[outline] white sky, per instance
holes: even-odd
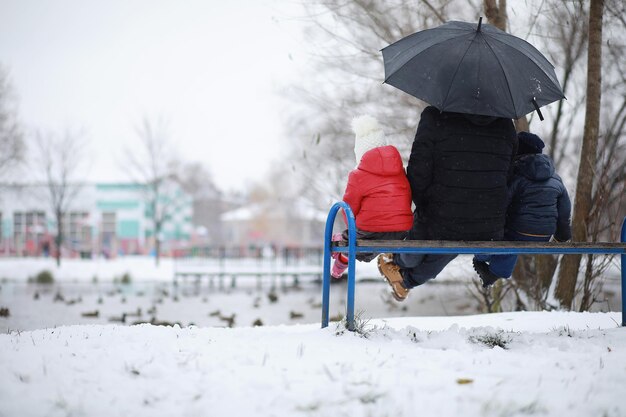
[[[97,181],[113,181],[129,179],[120,168],[124,150],[138,139],[134,129],[144,117],[154,120],[161,118],[169,123],[169,135],[182,159],[203,162],[213,174],[217,185],[223,189],[240,189],[252,180],[258,180],[280,153],[280,141],[285,140],[280,113],[285,104],[277,94],[281,84],[293,79],[298,46],[298,5],[288,0],[181,1],[167,0],[0,0],[0,63],[7,69],[18,100],[19,116],[28,130],[41,129],[60,131],[68,128],[85,130],[92,162],[87,178]]]

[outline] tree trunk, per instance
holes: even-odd
[[[62,221],[63,213],[59,211],[55,213],[57,225],[57,232],[55,238],[55,243],[56,247],[55,258],[57,267],[59,267],[61,263],[61,248],[63,240],[63,230]]]
[[[546,300],[547,296],[550,292],[550,288],[555,271],[558,264],[558,257],[553,255],[535,255],[536,272],[538,279],[538,286],[536,294],[537,295],[536,302],[537,309],[547,309]]]
[[[160,239],[159,237],[161,232],[162,226],[160,222],[156,222],[155,227],[155,236],[154,234],[155,241],[155,265],[158,267],[160,263],[161,248],[161,244]]]
[[[158,268],[160,261],[160,250],[161,252],[160,245],[160,240],[157,238],[155,242],[155,263]]]
[[[489,23],[506,32],[507,21],[506,0],[500,0],[496,2],[496,0],[484,0],[483,5],[487,19]]]
[[[589,20],[588,59],[586,106],[583,140],[578,172],[572,229],[573,240],[581,242],[587,240],[587,228],[588,218],[592,205],[592,192],[597,156],[601,94],[602,20],[604,0],[591,0]],[[570,255],[563,257],[555,291],[555,296],[562,308],[571,309],[576,287],[578,273],[580,265],[581,255]]]
[[[517,132],[525,131],[528,132],[529,130],[529,124],[527,119],[526,116],[522,116],[521,118],[517,119],[514,120],[514,124]]]
[[[488,22],[505,32],[508,20],[506,0],[500,0],[496,2],[496,0],[484,0],[483,5]],[[517,132],[524,131],[529,131],[529,124],[526,116],[521,117],[521,118],[514,120],[515,127]]]
[[[592,306],[594,299],[592,292],[593,280],[594,276],[593,271],[592,254],[586,255],[587,263],[585,273],[585,277],[583,285],[583,292],[581,300],[580,305],[579,311],[583,312],[588,310]]]

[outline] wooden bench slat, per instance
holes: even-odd
[[[184,275],[197,276],[218,276],[216,275],[230,276],[234,275],[239,276],[289,276],[300,275],[298,276],[318,275],[321,273],[321,269],[317,270],[308,271],[300,272],[267,272],[263,271],[259,272],[255,272],[221,271],[216,271],[194,272],[177,271],[173,274],[180,276]]]
[[[356,243],[357,247],[361,247],[418,248],[505,248],[531,248],[572,249],[576,248],[583,249],[623,249],[626,253],[626,243],[604,242],[536,242],[514,241],[452,241],[430,240],[366,240],[358,239]],[[346,240],[332,243],[332,247],[348,247]]]

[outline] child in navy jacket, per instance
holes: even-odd
[[[509,202],[508,206],[504,240],[515,241],[549,241],[552,236],[558,241],[566,241],[571,239],[571,228],[570,224],[571,202],[567,191],[560,177],[556,174],[554,164],[550,157],[541,153],[545,145],[538,136],[527,132],[519,132],[518,137],[519,143],[517,156],[514,162],[514,174],[509,184],[508,196]],[[474,268],[481,278],[484,288],[488,288],[500,278],[507,278],[511,276],[517,260],[517,255],[487,255],[482,254],[474,256]]]

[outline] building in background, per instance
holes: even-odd
[[[159,237],[155,236],[150,205],[146,197],[147,187],[141,184],[127,183],[80,184],[76,197],[71,200],[63,219],[64,242],[61,249],[63,256],[88,257],[102,255],[107,257],[128,254],[149,254],[154,248],[155,239],[160,238],[163,255],[167,255],[179,247],[187,245],[191,238],[193,209],[191,197],[174,183],[168,184],[165,207],[168,212]],[[0,254],[7,256],[44,256],[55,250],[54,239],[57,229],[55,217],[52,212],[47,186],[43,185],[2,185],[0,193]]]
[[[255,252],[271,250],[275,255],[286,256],[295,252],[298,257],[310,250],[318,254],[323,246],[324,231],[327,213],[320,212],[300,197],[293,200],[287,200],[277,201],[270,199],[245,205],[225,213],[221,217],[223,230],[227,240],[232,248],[238,248],[249,255],[254,255]]]

